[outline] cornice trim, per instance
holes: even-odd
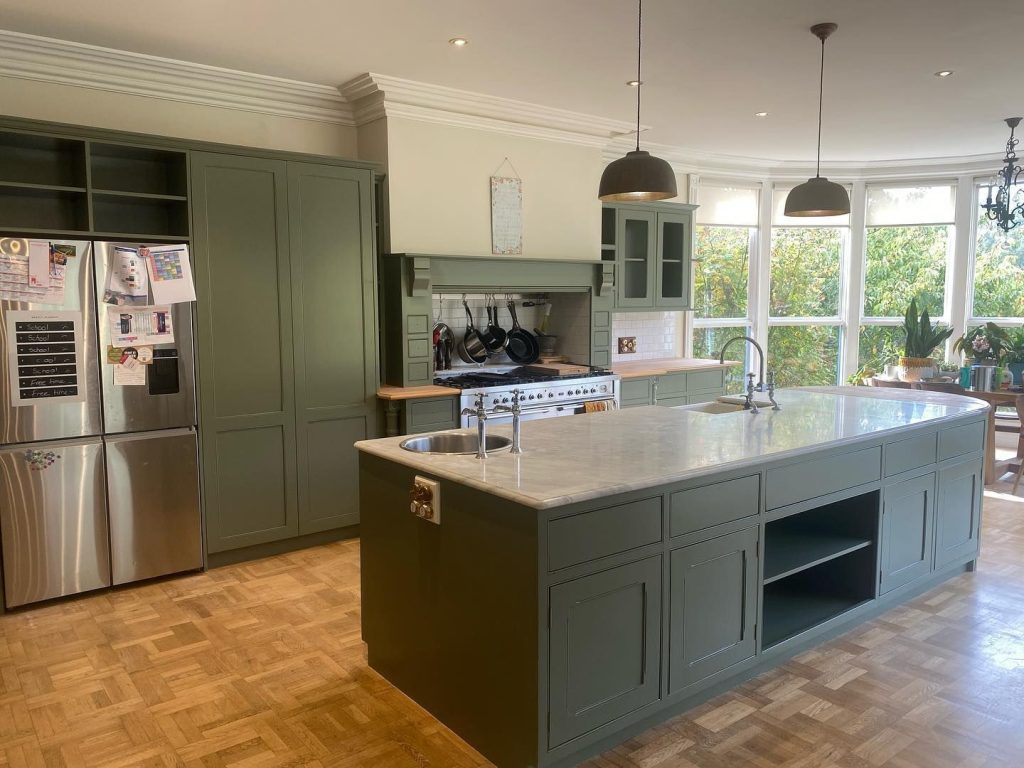
[[[530,103],[373,73],[365,73],[341,85],[338,90],[352,106],[356,124],[362,124],[384,117],[398,117],[468,128],[501,132],[521,136],[594,146],[603,148],[612,140],[635,132],[634,123],[609,119]]]
[[[56,39],[0,30],[0,76],[96,89],[186,103],[351,126],[355,124],[351,109],[334,87],[303,82]]]

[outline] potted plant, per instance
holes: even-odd
[[[975,365],[997,365],[1003,356],[1004,350],[1009,341],[1006,331],[993,322],[989,322],[984,325],[970,329],[954,343],[954,351],[962,354],[965,360],[973,359]]]
[[[933,326],[926,308],[918,315],[916,298],[911,301],[906,313],[902,329],[905,335],[904,355],[899,358],[900,380],[908,382],[918,381],[934,377],[935,373],[935,363],[932,357],[934,351],[952,335],[954,329]]]
[[[1013,379],[1012,383],[1016,386],[1021,386],[1024,382],[1024,326],[1008,333],[1008,343],[1005,353],[1005,361],[1008,369],[1012,375]]]

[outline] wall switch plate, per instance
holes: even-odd
[[[414,479],[410,509],[416,516],[436,525],[440,525],[441,519],[440,481],[417,475]]]
[[[637,337],[617,337],[618,350],[618,354],[631,354],[637,352]]]

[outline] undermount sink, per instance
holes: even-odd
[[[744,410],[742,405],[714,401],[706,402],[689,405],[679,406],[678,409],[687,410],[711,414],[719,414],[730,413]]]
[[[453,433],[440,433],[431,435],[426,435],[410,438],[400,443],[400,447],[411,452],[453,455],[476,454],[479,443],[477,434]],[[486,450],[490,452],[511,447],[511,438],[497,435],[487,435],[485,441]]]

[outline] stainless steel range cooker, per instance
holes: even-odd
[[[607,370],[593,368],[589,373],[566,376],[541,373],[521,368],[475,369],[468,372],[445,372],[434,379],[435,385],[452,387],[461,390],[460,409],[474,408],[479,393],[485,394],[485,405],[489,424],[511,422],[511,414],[504,411],[495,411],[495,406],[511,404],[514,390],[521,392],[522,420],[530,420],[575,415],[597,410],[617,409],[619,405],[619,377]],[[461,427],[476,426],[477,417],[463,415],[461,419]]]

